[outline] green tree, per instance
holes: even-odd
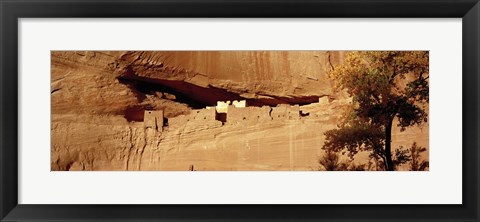
[[[333,81],[335,90],[345,90],[352,99],[351,105],[346,111],[343,121],[338,128],[326,132],[326,141],[322,149],[335,151],[348,150],[352,158],[359,150],[370,151],[372,158],[379,159],[386,170],[391,171],[395,170],[395,165],[392,153],[391,142],[392,126],[395,118],[402,132],[407,127],[425,122],[428,120],[426,111],[429,99],[429,53],[425,51],[364,51],[348,53],[343,64],[336,65],[330,73],[330,77]]]

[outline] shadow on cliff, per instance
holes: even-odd
[[[139,103],[146,99],[146,95],[156,95],[166,93],[174,95],[174,98],[165,98],[177,102],[185,104],[194,109],[201,109],[207,106],[216,106],[217,101],[246,100],[249,106],[268,106],[273,107],[279,104],[304,105],[318,102],[319,96],[291,97],[284,97],[273,95],[260,95],[264,98],[255,99],[242,97],[237,93],[231,92],[226,89],[219,88],[211,86],[203,87],[187,82],[179,80],[170,80],[142,77],[135,74],[130,68],[123,75],[118,77],[119,82],[128,86],[136,96]],[[142,106],[133,106],[125,109],[125,117],[130,121],[139,121],[143,120],[143,111],[149,108]]]

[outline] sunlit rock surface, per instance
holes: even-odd
[[[332,66],[343,61],[346,52],[308,51],[290,51],[160,52],[145,52],[99,51],[79,52],[70,51],[66,52],[51,52],[51,102],[52,118],[51,137],[52,141],[51,164],[52,170],[268,170],[323,170],[317,161],[323,154],[324,132],[337,126],[343,109],[349,100],[343,93],[333,91],[327,73]],[[392,147],[409,147],[415,141],[421,146],[428,147],[428,123],[420,127],[412,127],[403,132],[394,128]],[[162,128],[152,127],[152,123],[144,123],[145,110],[163,110]],[[218,101],[246,101],[247,107],[235,107],[231,103],[225,116],[220,116],[214,111]],[[359,154],[355,161],[364,162],[367,154]],[[428,161],[428,152],[422,155]]]

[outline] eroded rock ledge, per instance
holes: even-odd
[[[317,170],[325,131],[336,127],[341,109],[349,101],[345,96],[333,91],[326,75],[333,65],[343,61],[344,52],[310,51],[278,51],[178,52],[145,52],[101,51],[69,52],[52,52],[51,106],[52,110],[52,143],[51,164],[52,170]],[[428,125],[423,128],[408,129],[404,132],[395,131],[393,135],[394,146],[415,140],[421,145],[428,146]],[[217,114],[205,107],[215,106],[217,101],[246,100],[249,107],[236,109],[232,108],[224,121],[218,119]],[[145,127],[144,118],[145,110],[161,110],[164,118],[162,129]]]

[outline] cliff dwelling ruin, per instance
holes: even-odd
[[[298,120],[302,118],[310,118],[309,113],[305,106],[284,104],[280,104],[275,107],[264,106],[260,107],[252,106],[248,106],[246,100],[236,100],[232,101],[218,101],[216,106],[208,106],[203,109],[194,109],[191,114],[179,116],[171,118],[165,118],[163,115],[163,110],[144,110],[144,127],[155,129],[160,132],[163,131],[163,127],[170,126],[181,125],[191,121],[197,121],[198,124],[207,123],[215,123],[223,125],[228,124],[238,124],[242,123],[247,124],[257,124],[265,121],[276,120]],[[310,104],[309,107],[328,104],[328,97],[321,97],[317,103]],[[168,122],[168,125],[163,122]]]
[[[53,171],[80,170],[122,171],[128,170],[179,171],[300,171],[324,170],[318,160],[326,155],[323,149],[326,139],[325,133],[339,127],[345,111],[353,101],[346,92],[335,88],[329,75],[333,67],[344,63],[349,52],[343,51],[97,51],[93,52],[51,51],[51,167]],[[392,147],[410,147],[413,140],[421,147],[429,147],[429,123],[401,130],[394,121],[392,132]],[[369,164],[369,154],[359,152],[352,163],[346,155],[340,154],[339,162],[353,164]],[[421,158],[428,160],[428,148]],[[398,170],[409,170],[405,167]]]

